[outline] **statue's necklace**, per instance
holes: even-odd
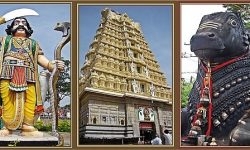
[[[18,38],[14,37],[13,39],[13,43],[16,48],[24,48],[28,46],[28,42],[27,38]]]

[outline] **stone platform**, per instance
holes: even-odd
[[[9,147],[16,146],[16,147],[23,146],[40,146],[44,147],[51,146],[56,146],[58,143],[58,138],[51,135],[45,132],[43,132],[43,136],[41,137],[35,137],[29,136],[31,137],[26,136],[22,136],[20,135],[20,131],[15,131],[10,135],[2,137],[0,137],[0,146],[11,146]]]

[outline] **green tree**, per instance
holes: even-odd
[[[182,109],[184,106],[185,108],[188,102],[188,100],[189,94],[193,86],[193,82],[187,82],[184,80],[182,80],[181,85],[181,101]]]
[[[68,60],[61,60],[64,61],[65,65],[64,72],[61,72],[58,79],[56,89],[57,89],[58,99],[58,105],[60,101],[67,96],[70,96],[71,92],[71,91],[70,87],[71,88],[70,84],[71,86],[70,73],[70,61]],[[49,92],[47,92],[46,99],[46,101],[49,101],[50,100],[50,96]]]
[[[71,92],[71,88],[70,84],[71,86],[70,73],[70,61],[68,60],[63,60],[65,64],[65,68],[64,72],[60,73],[60,76],[57,83],[57,86],[59,102],[65,97],[68,96],[70,96]]]
[[[60,73],[57,83],[56,88],[57,92],[57,96],[58,98],[56,103],[57,103],[55,107],[55,112],[59,111],[58,110],[59,105],[61,100],[67,96],[70,96],[71,92],[71,91],[70,87],[71,88],[70,84],[71,86],[70,73],[70,61],[68,60],[64,60],[62,57],[62,61],[64,61],[65,65],[64,71]],[[50,101],[50,93],[48,90],[46,97],[46,101]],[[56,126],[58,126],[58,115],[56,115]],[[51,111],[51,106],[47,109],[50,109]]]
[[[223,7],[227,9],[227,11],[232,12],[236,12],[240,13],[241,16],[243,20],[245,27],[246,28],[250,28],[250,5],[248,4],[223,4]]]

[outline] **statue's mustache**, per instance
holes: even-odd
[[[20,25],[11,31],[15,32],[14,33],[18,30],[21,29],[26,30],[24,31],[28,32],[27,28],[24,27],[26,26]]]
[[[16,30],[21,29],[28,30],[24,27],[26,26],[20,25],[16,28]]]

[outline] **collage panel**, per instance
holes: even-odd
[[[136,3],[129,2],[113,3],[87,2],[78,0],[70,2],[0,2],[0,9],[0,149],[24,148],[43,149],[53,148],[72,149],[139,149],[194,149],[207,148],[216,149],[220,148],[231,149],[249,148],[250,144],[249,128],[250,80],[249,70],[250,66],[249,57],[249,45],[250,41],[249,26],[250,5],[246,3],[224,3],[202,3],[188,1],[184,3],[178,1],[163,3],[140,2]]]
[[[250,146],[249,125],[249,81],[249,36],[249,12],[250,4],[181,4],[181,85],[181,146],[221,146],[229,148],[231,146]]]
[[[78,70],[79,75],[78,104],[78,147],[89,145],[158,145],[173,146],[172,138],[174,129],[173,124],[172,76],[173,26],[173,4],[151,5],[104,5],[78,4],[78,57],[79,61]]]
[[[37,147],[42,148],[60,146],[69,148],[72,146],[71,139],[71,73],[70,67],[71,55],[70,41],[71,33],[70,29],[71,15],[71,3],[0,3],[0,65],[0,96],[0,148],[29,147]]]

